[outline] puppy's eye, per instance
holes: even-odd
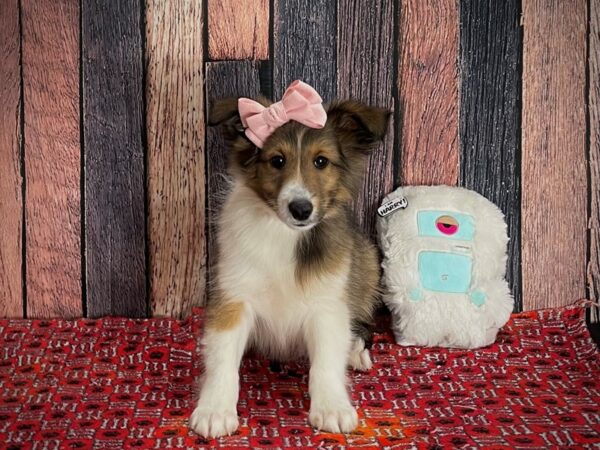
[[[284,157],[280,155],[276,155],[278,156],[273,156],[270,160],[270,162],[271,166],[279,170],[283,168],[285,166],[285,162],[286,162]]]
[[[317,169],[323,169],[328,165],[329,161],[328,159],[322,156],[318,156],[314,161],[314,164]]]

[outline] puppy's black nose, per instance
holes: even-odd
[[[310,201],[305,199],[295,200],[289,203],[288,207],[290,212],[294,219],[299,221],[303,221],[309,218],[311,214],[313,209],[313,205]]]

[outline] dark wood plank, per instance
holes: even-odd
[[[205,191],[203,81],[202,4],[195,0],[178,0],[167,3],[161,0],[149,0],[146,4],[146,113],[148,153],[147,159],[148,181],[148,243],[150,274],[150,302],[152,315],[181,317],[190,313],[192,307],[201,305],[204,299],[206,279],[205,216]]]
[[[309,84],[317,90],[325,102],[331,101],[336,95],[336,1],[328,0],[274,0],[273,25],[273,94],[276,100],[280,99],[288,85],[294,80],[299,79]]]
[[[394,9],[392,0],[379,0],[371,2],[365,2],[361,0],[339,0],[337,15],[338,39],[337,62],[338,69],[337,84],[337,95],[341,98],[351,98],[370,104],[388,108],[392,111],[394,107],[394,48],[393,21]],[[363,186],[354,206],[358,223],[364,231],[370,234],[375,232],[376,210],[381,199],[393,189],[394,179],[393,157],[394,129],[392,117],[386,138],[382,146],[374,150],[368,161]]]
[[[267,59],[269,51],[269,0],[246,0],[242,1],[236,0],[206,0],[208,12],[208,53],[211,60]]]
[[[400,0],[399,23],[399,81],[400,123],[398,128],[401,153],[400,157],[399,182],[403,184],[441,184],[456,185],[458,178],[459,150],[458,145],[458,71],[457,67],[459,34],[458,3],[454,0]]]
[[[143,80],[141,4],[139,0],[108,2],[97,0],[82,0],[84,145],[85,151],[85,194],[87,311],[89,316],[120,315],[135,317],[146,315],[145,211],[144,204],[144,155],[142,134],[143,126]]]
[[[227,150],[220,127],[214,126],[206,129],[207,144],[207,184],[208,206],[208,256],[209,266],[212,270],[217,257],[216,234],[216,223],[227,189]],[[260,91],[259,62],[243,61],[233,61],[229,62],[221,62],[207,63],[206,70],[207,111],[210,111],[210,105],[216,100],[231,97],[245,97],[256,98]]]
[[[27,316],[31,318],[61,317],[66,318],[82,316],[80,169],[81,165],[80,132],[79,57],[80,53],[79,24],[79,3],[68,0],[22,0],[24,117],[26,197],[25,201],[26,221],[26,248]]]
[[[21,164],[21,117],[20,103],[21,97],[20,56],[21,52],[20,45],[19,0],[5,0],[0,3],[0,100],[0,160],[0,299],[0,317],[18,318],[23,316],[22,267],[22,256],[23,210]]]
[[[587,4],[585,0],[565,2],[558,0],[531,0],[523,3],[524,44],[523,49],[522,174],[522,254],[523,276],[523,309],[527,310],[564,305],[585,296],[587,192],[585,149],[586,121],[585,112]]]
[[[589,14],[589,48],[588,52],[589,58],[588,64],[589,76],[589,131],[590,141],[589,145],[590,201],[590,214],[588,227],[590,235],[590,246],[588,268],[588,285],[589,297],[597,302],[600,302],[600,2],[591,0]],[[599,321],[600,316],[597,309],[593,309],[592,312],[594,320]]]
[[[520,175],[519,171],[520,139],[520,114],[521,92],[520,64],[522,56],[522,36],[520,24],[520,2],[516,0],[507,0],[499,2],[483,2],[476,0],[462,0],[460,4],[460,54],[461,76],[460,103],[460,184],[481,194],[498,205],[505,214],[510,238],[507,274],[515,300],[515,310],[519,311],[521,307],[520,237]]]

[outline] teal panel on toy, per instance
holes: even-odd
[[[457,240],[472,241],[474,238],[475,229],[474,220],[470,215],[446,211],[426,210],[417,212],[417,224],[419,236],[445,238]]]
[[[433,291],[451,293],[466,293],[469,289],[471,282],[472,261],[471,257],[465,255],[442,252],[426,251],[422,251],[418,257],[418,269],[421,282],[423,288]]]

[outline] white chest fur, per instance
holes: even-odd
[[[220,250],[218,286],[227,298],[246,303],[254,315],[254,327],[250,342],[269,356],[281,358],[295,357],[304,352],[302,335],[303,325],[309,315],[317,314],[324,309],[334,308],[344,315],[348,314],[344,298],[350,263],[342,264],[337,272],[310,280],[303,286],[297,283],[295,275],[296,268],[295,249],[302,232],[288,227],[250,189],[237,184],[227,198],[219,224],[219,240]]]

